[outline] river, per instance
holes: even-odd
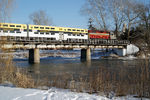
[[[112,58],[107,59],[103,59],[101,58],[102,54],[104,56],[104,52],[101,52],[97,51],[92,53],[92,58],[91,62],[81,62],[80,59],[80,51],[76,50],[78,51],[62,51],[62,54],[65,55],[69,54],[78,55],[75,57],[76,56],[71,57],[65,56],[66,57],[59,56],[51,57],[53,56],[45,57],[41,58],[40,60],[40,64],[30,64],[28,63],[28,59],[24,58],[21,59],[19,58],[14,59],[15,64],[19,67],[27,69],[30,73],[32,73],[36,75],[38,75],[42,78],[43,77],[49,77],[49,78],[58,76],[64,74],[72,75],[73,77],[84,76],[88,76],[91,71],[97,70],[101,67],[111,68],[112,70],[116,70],[121,68],[124,69],[128,68],[132,70],[134,68],[141,66],[141,61],[144,61],[140,59],[115,59],[117,58],[110,59]],[[59,51],[50,51],[48,52],[55,53]],[[110,51],[109,53],[105,54],[106,55],[110,54]],[[59,52],[61,52],[60,50]]]

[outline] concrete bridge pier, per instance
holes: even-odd
[[[40,63],[40,56],[39,49],[37,48],[33,49],[30,49],[29,52],[29,63]]]
[[[81,61],[91,61],[91,49],[89,48],[85,49],[81,49]]]

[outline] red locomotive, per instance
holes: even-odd
[[[109,31],[104,31],[92,30],[88,30],[90,40],[91,39],[111,39],[111,36],[109,35],[111,35]]]

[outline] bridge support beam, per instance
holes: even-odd
[[[81,49],[81,61],[91,61],[91,49],[89,48],[85,49]]]
[[[36,49],[30,49],[29,52],[29,63],[40,63],[40,56],[39,49],[35,48]]]

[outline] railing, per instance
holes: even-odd
[[[22,44],[48,44],[46,45],[52,44],[57,45],[61,44],[68,45],[66,44],[72,45],[70,44],[75,45],[73,44],[80,45],[84,45],[82,44],[87,45],[105,45],[103,46],[107,45],[105,46],[112,45],[112,46],[119,45],[125,45],[130,44],[130,42],[126,40],[118,40],[114,39],[116,40],[108,39],[109,40],[103,39],[97,39],[81,40],[76,39],[72,40],[74,39],[70,40],[69,39],[67,40],[58,41],[60,40],[54,40],[43,38],[32,38],[16,37],[9,37],[5,38],[7,37],[4,38],[0,37],[0,41],[3,42],[5,41],[7,43]]]

